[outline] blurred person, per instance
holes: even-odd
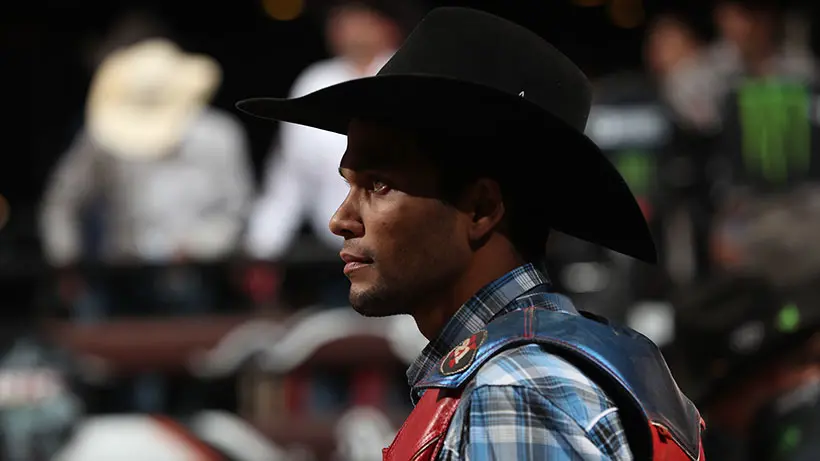
[[[653,79],[661,102],[673,126],[673,137],[658,164],[658,194],[663,203],[656,203],[656,234],[662,243],[660,250],[668,278],[673,285],[690,283],[694,279],[708,276],[710,271],[709,244],[713,202],[710,164],[715,138],[723,129],[723,103],[727,85],[709,59],[708,47],[689,18],[679,12],[669,11],[657,16],[649,26],[644,42],[644,59],[646,68]]]
[[[705,451],[715,459],[730,461],[802,461],[820,459],[820,419],[820,298],[816,271],[814,279],[793,284],[787,288],[778,288],[765,278],[754,276],[727,276],[688,288],[677,299],[681,343],[676,346],[686,358],[682,369],[674,369],[703,410],[709,428],[705,440]]]
[[[347,192],[347,186],[338,175],[338,164],[345,148],[345,136],[295,124],[283,123],[265,173],[263,189],[251,213],[245,243],[246,254],[253,260],[271,262],[252,265],[248,277],[252,297],[258,302],[274,296],[281,271],[280,263],[297,238],[303,222],[307,220],[313,233],[324,248],[335,251],[341,248],[342,240],[327,229],[327,222]],[[412,6],[408,0],[393,2],[374,0],[331,0],[322,9],[326,43],[333,57],[311,65],[298,76],[290,91],[290,97],[299,97],[341,82],[374,75],[398,47],[402,37],[402,20]],[[321,372],[313,381],[315,389],[314,408],[324,411],[340,407],[343,403],[342,381]],[[342,275],[335,273],[325,277],[318,289],[318,302],[327,307],[344,306],[349,285]]]
[[[347,191],[346,184],[338,177],[337,166],[345,147],[345,138],[340,135],[284,122],[281,126],[277,142],[269,160],[264,180],[264,188],[251,214],[245,244],[246,253],[253,259],[277,262],[283,258],[297,237],[303,221],[307,220],[316,237],[326,247],[335,251],[341,247],[342,240],[328,231],[326,223]],[[387,2],[350,0],[334,0],[325,13],[325,35],[333,57],[310,66],[298,76],[290,92],[290,97],[299,97],[341,82],[374,75],[399,45],[402,36],[399,17],[394,11],[398,5],[389,8]],[[328,280],[327,294],[319,300],[332,306],[345,305],[347,285],[343,278],[335,281]],[[260,266],[255,269],[258,278],[264,274],[271,278],[277,278],[269,267]],[[404,0],[396,3],[408,3]]]
[[[796,43],[787,39],[789,31],[783,2],[772,0],[720,0],[714,9],[714,21],[718,31],[718,41],[710,51],[710,61],[722,76],[732,79],[747,77],[776,77],[795,80],[804,83],[816,81],[818,71],[816,60],[811,54],[807,43]]]
[[[86,124],[59,163],[45,192],[41,213],[41,234],[47,261],[60,271],[60,292],[67,298],[75,320],[92,322],[111,315],[160,315],[208,312],[215,301],[200,273],[189,265],[214,262],[233,254],[242,228],[251,191],[251,175],[244,129],[233,116],[207,105],[222,76],[218,64],[209,57],[186,54],[170,41],[154,38],[113,52],[101,65],[93,79],[87,102]],[[85,278],[77,269],[80,263],[94,259],[95,248],[104,264],[116,266],[150,266],[128,281],[134,289],[120,293],[108,286],[88,286],[96,281]],[[101,223],[97,248],[90,246],[82,219],[89,209],[95,210]],[[156,408],[159,397],[149,393],[141,397],[140,409]]]
[[[683,16],[671,13],[666,13],[653,20],[648,29],[644,47],[645,61],[650,72],[657,80],[661,97],[672,110],[678,122],[683,128],[708,132],[720,129],[720,100],[723,83],[704,53],[705,46],[694,29],[687,23]]]
[[[113,53],[95,75],[88,99],[87,122],[55,170],[43,201],[41,228],[47,260],[56,267],[71,267],[86,256],[82,243],[81,214],[85,206],[99,198],[105,201],[104,225],[101,259],[110,264],[155,263],[160,264],[183,260],[212,261],[229,255],[235,247],[251,191],[247,147],[243,128],[233,117],[206,105],[221,80],[218,64],[209,58],[184,54],[171,42],[156,38]]]
[[[711,70],[715,72],[718,78],[710,80],[721,111],[721,128],[725,125],[724,121],[726,108],[731,108],[734,103],[730,98],[731,92],[744,91],[746,86],[763,84],[786,85],[798,84],[812,85],[817,83],[818,69],[815,57],[811,54],[808,43],[803,39],[790,37],[791,31],[801,29],[787,20],[787,7],[775,0],[720,0],[714,10],[714,21],[718,34],[717,41],[707,48],[705,57]]]
[[[547,276],[535,266],[542,264],[550,228],[653,264],[658,259],[643,214],[622,177],[583,132],[590,109],[591,89],[586,77],[570,60],[534,33],[494,15],[465,8],[437,8],[428,14],[376,77],[338,84],[298,99],[253,99],[239,102],[240,109],[266,119],[289,121],[348,135],[348,146],[338,169],[351,188],[330,222],[331,230],[346,240],[341,254],[351,286],[348,300],[355,310],[365,316],[413,315],[421,333],[431,341],[407,372],[415,408],[390,446],[383,451],[383,459],[538,459],[678,460],[705,459],[700,445],[702,422],[695,407],[679,391],[655,345],[644,337],[589,314],[580,315],[568,298],[552,292]]]
[[[748,79],[775,77],[783,81],[807,83],[816,82],[817,65],[806,44],[796,40],[787,40],[785,8],[771,0],[721,0],[714,8],[714,21],[718,34],[717,41],[712,44],[704,44],[697,32],[682,15],[671,13],[662,14],[651,24],[646,38],[644,54],[649,69],[659,82],[663,96],[685,128],[713,135],[721,130],[723,113],[728,95]]]

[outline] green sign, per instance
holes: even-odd
[[[807,173],[810,165],[811,150],[810,93],[808,88],[803,84],[763,81],[754,81],[742,85],[738,94],[738,99],[742,139],[743,164],[749,173],[757,173],[770,183],[781,185],[787,181],[791,173],[801,175]]]

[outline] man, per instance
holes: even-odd
[[[86,105],[86,122],[55,169],[44,194],[41,211],[40,232],[47,261],[59,270],[59,292],[79,322],[95,322],[107,317],[204,313],[214,308],[216,294],[195,265],[211,264],[234,253],[253,189],[245,131],[233,116],[208,105],[222,81],[220,65],[210,57],[186,53],[168,39],[148,39],[112,52],[95,72]],[[125,408],[151,412],[159,411],[165,402],[161,376],[149,375],[138,377],[136,393],[124,402]],[[100,261],[109,266],[148,266],[124,279],[124,284],[112,283],[111,271],[103,271],[105,279],[99,282],[93,272],[80,272],[81,263],[94,259],[96,243]],[[84,222],[91,209],[101,223],[99,241],[90,237]]]
[[[266,169],[263,190],[250,215],[244,246],[246,254],[258,263],[252,264],[246,276],[253,281],[251,295],[257,302],[265,302],[276,295],[281,262],[298,240],[300,228],[307,222],[321,249],[331,256],[342,247],[342,239],[328,231],[327,222],[347,192],[346,186],[337,173],[339,161],[345,149],[345,138],[339,134],[288,123],[281,125],[277,142]],[[385,2],[377,0],[332,0],[323,8],[315,8],[322,13],[328,49],[334,57],[312,64],[299,75],[290,91],[291,97],[298,97],[341,82],[374,75],[401,43],[402,31],[399,19],[406,13],[396,10],[409,2]],[[327,277],[318,299],[312,299],[308,302],[334,307],[346,304],[347,284],[343,276],[334,270],[333,276]]]
[[[336,172],[345,147],[345,137],[338,134],[295,124],[282,124],[275,150],[266,169],[264,188],[250,215],[244,247],[250,259],[267,262],[253,264],[248,272],[248,280],[253,280],[251,295],[256,302],[263,302],[276,294],[282,261],[298,238],[300,229],[307,220],[315,237],[329,256],[340,249],[343,240],[328,230],[327,222],[347,192],[347,187]],[[395,4],[390,7],[379,0],[332,0],[324,13],[325,35],[332,58],[312,64],[299,75],[290,92],[293,98],[345,81],[374,75],[401,43],[400,15]],[[343,404],[343,385],[330,374],[313,381],[314,406],[327,412]],[[307,301],[329,307],[345,306],[348,288],[345,277],[333,268],[331,276],[327,276],[317,299]]]
[[[806,34],[807,27],[788,17],[785,2],[769,0],[720,0],[716,5],[713,16],[720,40],[712,49],[709,59],[722,76],[728,79],[730,84],[749,76],[762,78],[775,76],[805,83],[814,82],[817,76],[817,64],[808,46]]]
[[[103,201],[105,206],[101,259],[108,264],[150,263],[165,264],[176,260],[213,261],[229,255],[236,245],[251,192],[250,167],[244,130],[232,116],[209,106],[210,99],[221,83],[221,70],[218,63],[210,57],[185,53],[174,43],[164,39],[149,39],[116,51],[97,69],[87,98],[86,123],[54,171],[42,204],[41,232],[47,260],[56,267],[72,266],[88,256],[83,244],[81,216],[94,201]]]
[[[345,146],[344,136],[294,124],[282,124],[276,151],[267,169],[265,188],[251,215],[245,247],[248,254],[257,259],[280,260],[289,249],[304,219],[309,219],[319,241],[328,247],[338,251],[343,240],[328,231],[326,223],[347,191],[336,170]],[[297,78],[290,93],[294,98],[341,82],[374,75],[400,44],[399,27],[389,15],[369,4],[345,0],[337,3],[327,14],[325,32],[329,48],[335,57],[312,64]]]
[[[709,133],[720,129],[720,106],[722,94],[717,94],[722,88],[722,82],[718,81],[720,77],[704,52],[705,48],[693,27],[686,23],[682,16],[672,13],[667,13],[655,19],[648,28],[644,50],[645,60],[651,74],[657,81],[662,98],[671,110],[676,122],[684,129]]]
[[[655,346],[637,333],[579,315],[567,298],[550,292],[548,278],[534,265],[541,260],[550,228],[653,263],[656,252],[641,211],[619,174],[582,132],[590,109],[590,85],[579,69],[540,37],[503,19],[470,9],[444,8],[430,12],[376,77],[346,82],[294,100],[256,99],[241,102],[238,107],[257,116],[292,121],[348,135],[348,146],[339,171],[351,186],[348,195],[330,222],[332,231],[346,239],[341,255],[351,284],[350,304],[365,316],[410,314],[430,343],[407,373],[415,408],[384,455],[384,460],[585,459],[698,459],[701,421],[696,409],[678,390]]]

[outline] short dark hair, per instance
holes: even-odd
[[[461,196],[466,188],[481,178],[492,178],[499,182],[505,201],[506,215],[498,231],[505,235],[522,258],[528,262],[541,263],[545,256],[549,227],[543,223],[546,217],[542,216],[534,217],[521,198],[527,193],[521,190],[521,185],[509,171],[504,172],[491,162],[475,160],[502,157],[504,151],[529,148],[523,142],[519,142],[520,137],[501,133],[480,134],[469,136],[456,136],[443,130],[416,130],[417,145],[424,155],[428,157],[439,172],[439,190],[443,201],[454,204]]]

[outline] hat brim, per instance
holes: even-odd
[[[340,83],[297,98],[255,98],[237,102],[237,109],[257,117],[298,124],[346,135],[350,122],[358,118],[400,122],[416,127],[446,128],[447,132],[459,136],[505,132],[510,126],[521,125],[528,127],[531,149],[499,153],[497,158],[483,159],[467,155],[473,161],[493,162],[499,170],[506,169],[530,187],[526,194],[531,202],[523,205],[533,211],[533,226],[549,225],[552,229],[599,245],[649,263],[657,263],[656,249],[640,207],[620,174],[591,140],[556,117],[524,98],[478,84],[437,76],[414,74],[374,76]]]

